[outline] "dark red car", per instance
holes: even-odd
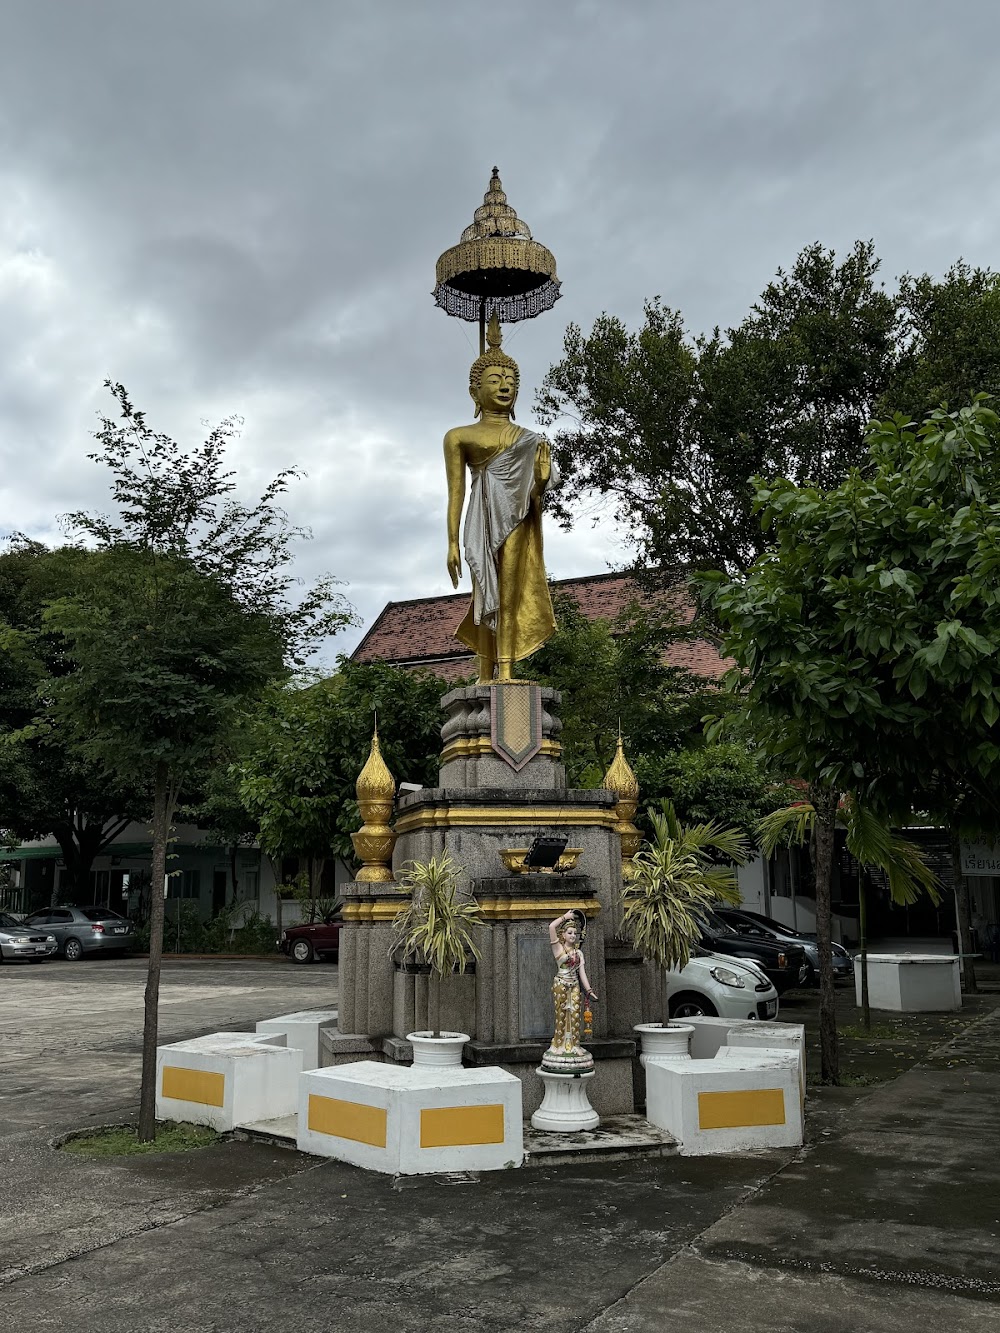
[[[330,914],[322,922],[304,923],[290,927],[283,931],[277,946],[296,963],[307,963],[319,958],[337,959],[339,951],[339,936],[342,922],[336,915]]]

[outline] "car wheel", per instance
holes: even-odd
[[[80,961],[83,955],[82,945],[78,939],[74,938],[70,938],[65,943],[63,947],[63,955],[67,961]]]
[[[291,956],[294,961],[298,963],[308,963],[312,961],[314,955],[312,946],[308,940],[302,939],[294,941],[291,950]]]
[[[672,996],[669,1005],[669,1018],[708,1017],[718,1017],[718,1012],[714,1005],[706,998],[694,992],[682,992]]]

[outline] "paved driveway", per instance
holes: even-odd
[[[715,1333],[731,1327],[750,1333],[908,1333],[915,1327],[959,1333],[991,1333],[1000,1326],[1000,1163],[992,1146],[1000,1139],[1000,1009],[985,1013],[925,1065],[877,1089],[836,1089],[809,1098],[811,1143],[801,1152],[660,1160],[396,1180],[260,1144],[230,1141],[193,1153],[88,1161],[55,1152],[48,1140],[61,1129],[133,1116],[137,1099],[144,977],[142,962],[107,961],[0,968],[0,1326],[86,1333],[399,1333],[543,1330],[547,1333]],[[161,1007],[163,1041],[218,1029],[251,1028],[256,1019],[303,1007],[327,1007],[336,1000],[336,968],[218,961],[166,964]]]
[[[145,958],[5,964],[0,968],[0,1135],[19,1128],[56,1131],[93,1120],[103,1122],[115,1106],[130,1115],[138,1094],[146,971]],[[165,961],[160,982],[160,1044],[216,1030],[252,1030],[257,1019],[300,1009],[336,1006],[337,967],[330,964],[297,965],[283,959],[273,962],[215,960]]]

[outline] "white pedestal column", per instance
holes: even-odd
[[[575,1074],[552,1072],[543,1066],[536,1070],[544,1085],[544,1096],[541,1106],[532,1114],[531,1123],[535,1129],[553,1132],[569,1132],[597,1129],[601,1119],[589,1104],[587,1082],[594,1077],[594,1070]]]

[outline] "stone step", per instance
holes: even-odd
[[[532,1128],[529,1121],[524,1122],[525,1166],[547,1166],[570,1162],[578,1163],[616,1161],[636,1157],[665,1157],[677,1155],[681,1145],[670,1134],[657,1128],[636,1114],[605,1118],[597,1130],[566,1133],[541,1132]],[[296,1148],[297,1117],[287,1116],[238,1126],[234,1135],[278,1146]]]
[[[681,1145],[673,1136],[651,1124],[639,1115],[604,1117],[597,1129],[588,1131],[556,1132],[536,1130],[527,1120],[524,1128],[525,1166],[546,1166],[564,1163],[612,1162],[637,1157],[667,1157],[679,1154]]]
[[[268,1120],[259,1121],[237,1126],[234,1132],[235,1137],[246,1138],[275,1145],[295,1148],[297,1139],[297,1115],[293,1114]]]

